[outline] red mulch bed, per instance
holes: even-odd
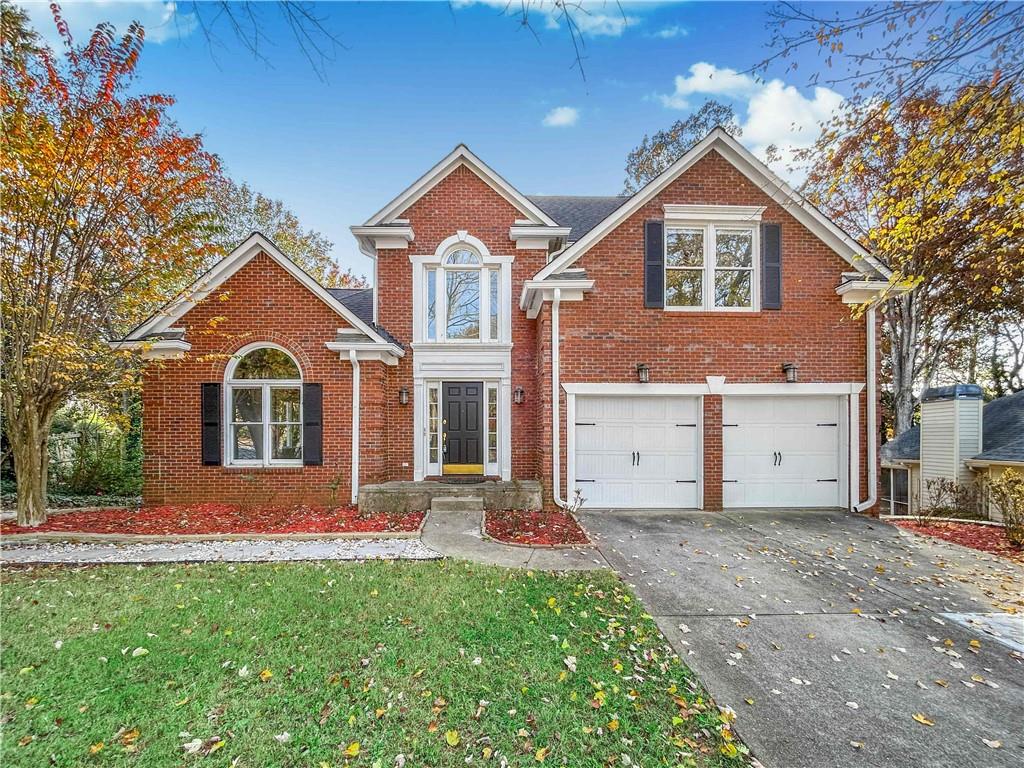
[[[563,512],[508,511],[488,512],[485,517],[485,530],[487,535],[501,542],[537,546],[574,545],[585,545],[589,543],[587,536],[572,516]]]
[[[51,515],[45,524],[35,527],[20,527],[9,521],[0,522],[0,534],[52,532],[97,533],[147,535],[195,534],[258,534],[415,532],[424,518],[424,512],[395,515],[378,514],[360,516],[356,507],[350,506],[332,509],[305,507],[241,507],[234,505],[208,503],[184,506],[160,506],[137,509],[112,509],[63,513]]]
[[[1004,528],[997,526],[972,524],[968,523],[938,522],[923,524],[908,520],[893,521],[895,525],[918,534],[936,537],[964,546],[1002,556],[1019,561],[1024,561],[1024,549],[1011,544],[1006,538]]]

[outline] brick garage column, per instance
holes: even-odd
[[[703,506],[705,510],[718,511],[722,509],[722,395],[706,395],[703,399]]]

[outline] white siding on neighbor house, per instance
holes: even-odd
[[[920,482],[921,492],[921,504],[926,507],[932,502],[927,488],[930,482],[941,478],[963,484],[973,482],[973,473],[963,462],[981,452],[981,415],[982,403],[980,399],[953,399],[923,402],[921,408]]]

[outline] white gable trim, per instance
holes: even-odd
[[[860,272],[880,274],[888,279],[890,272],[865,249],[816,208],[808,202],[737,141],[720,128],[716,128],[669,167],[579,240],[569,246],[538,273],[534,279],[541,280],[570,266],[589,249],[661,192],[671,183],[711,151],[716,151],[803,225]]]
[[[464,144],[460,144],[448,155],[369,219],[364,226],[374,226],[393,223],[395,218],[458,167],[464,164],[512,205],[528,216],[530,221],[536,224],[557,227],[557,223],[472,153]]]
[[[390,344],[310,276],[282,253],[274,243],[260,233],[253,233],[241,244],[198,280],[164,311],[157,314],[131,332],[124,341],[141,340],[149,334],[165,331],[247,264],[259,253],[264,253],[283,268],[339,316],[377,342],[383,344]]]

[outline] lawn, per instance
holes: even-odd
[[[711,704],[627,589],[610,572],[552,575],[441,561],[428,563],[196,565],[4,571],[2,587],[2,763],[6,766],[80,765],[141,766],[363,766],[381,768],[467,765],[668,766],[741,764],[725,715]]]

